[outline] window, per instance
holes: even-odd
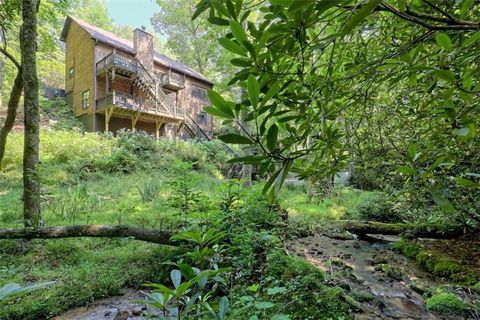
[[[89,107],[90,106],[89,91],[88,89],[87,91],[83,92],[82,95],[82,108],[85,109]]]
[[[69,70],[69,77],[70,79],[74,77],[74,69],[72,66]]]
[[[205,124],[207,121],[207,116],[206,112],[203,112],[203,111],[198,114],[198,122],[202,124]]]
[[[193,85],[192,88],[192,95],[198,99],[203,102],[209,103],[207,92],[207,90],[203,88]]]

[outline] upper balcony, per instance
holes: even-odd
[[[106,56],[96,63],[96,72],[97,76],[104,73],[108,69],[114,67],[118,70],[128,75],[137,74],[137,64],[135,59],[127,56],[121,55],[115,53],[111,53]]]
[[[185,76],[180,74],[169,71],[170,72],[164,73],[159,73],[157,77],[158,80],[162,87],[163,87],[170,90],[177,91],[185,88]]]
[[[96,63],[96,75],[98,76],[106,72],[108,69],[113,68],[120,74],[130,77],[137,74],[146,73],[150,76],[146,78],[152,78],[153,71],[145,69],[135,58],[115,53],[110,53],[99,61]],[[154,81],[160,86],[166,89],[177,91],[185,88],[185,83],[186,79],[184,75],[173,72],[171,70],[165,73],[155,73]]]

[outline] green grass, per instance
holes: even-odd
[[[351,213],[356,211],[359,206],[368,201],[372,201],[382,196],[380,192],[363,191],[347,187],[343,187],[336,190],[335,194],[326,199],[320,200],[316,199],[309,201],[304,187],[300,186],[294,187],[288,186],[282,190],[280,197],[280,204],[288,211],[289,217],[294,224],[311,229],[323,221],[328,220],[335,220],[352,218]]]

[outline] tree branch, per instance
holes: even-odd
[[[0,239],[55,239],[66,238],[89,237],[124,238],[130,238],[153,243],[169,245],[177,245],[177,242],[170,240],[173,233],[168,231],[160,230],[146,229],[137,227],[118,225],[120,226],[102,225],[78,225],[74,226],[43,227],[36,230],[14,229],[0,229]]]
[[[480,30],[480,23],[459,23],[455,22],[455,24],[437,25],[428,23],[421,19],[405,12],[403,12],[392,6],[386,3],[382,3],[379,7],[403,19],[422,26],[430,30]]]
[[[11,62],[15,64],[15,65],[19,70],[21,69],[21,65],[12,54],[11,54],[4,48],[0,47],[0,53],[1,53],[7,57]]]

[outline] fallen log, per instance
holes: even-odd
[[[425,225],[413,225],[402,223],[386,223],[370,221],[348,220],[331,220],[333,221],[328,221],[319,226],[316,231],[319,233],[341,231],[347,231],[360,237],[364,237],[369,234],[396,235],[406,235],[421,238],[448,239],[452,239],[464,236],[466,235],[464,229],[460,227],[456,227],[445,230],[433,228]],[[478,231],[469,233],[471,235],[478,236]]]
[[[73,226],[42,227],[36,230],[18,229],[0,229],[0,239],[57,239],[64,238],[87,237],[127,238],[130,238],[153,243],[169,245],[177,245],[179,243],[170,239],[174,233],[169,231],[148,229],[138,227],[118,225],[75,225]]]

